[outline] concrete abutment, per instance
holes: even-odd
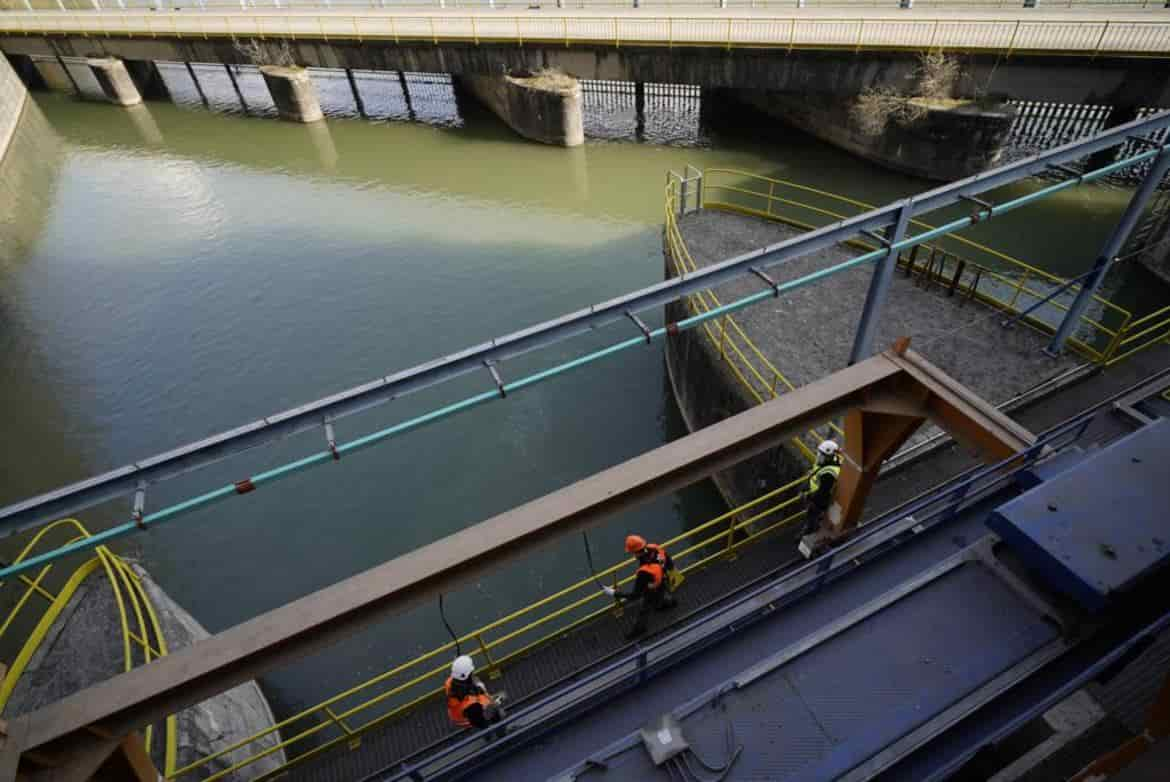
[[[460,85],[522,137],[550,145],[569,147],[584,144],[583,105],[581,85],[576,78],[560,72],[533,73],[522,71],[515,74],[494,76],[466,75],[458,80]]]
[[[306,68],[266,65],[262,65],[260,72],[266,84],[281,118],[291,121],[306,123],[316,122],[325,118],[320,106],[316,89]]]
[[[131,106],[141,104],[142,97],[123,60],[111,57],[106,58],[88,58],[86,62],[106,97],[113,104],[123,106]]]

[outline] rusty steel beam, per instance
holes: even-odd
[[[433,599],[519,555],[529,553],[568,532],[583,529],[612,514],[683,487],[784,442],[815,425],[841,415],[861,402],[865,391],[905,372],[885,355],[879,355],[768,402],[271,611],[183,649],[21,717],[19,751],[35,750],[49,758],[90,734],[123,735],[252,678],[334,644],[374,622]]]

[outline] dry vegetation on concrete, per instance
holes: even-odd
[[[233,38],[233,48],[253,64],[258,66],[267,65],[286,67],[296,67],[297,63],[289,44],[287,41],[262,41],[255,39],[249,39],[245,41]]]
[[[861,131],[867,135],[876,136],[883,132],[891,121],[904,126],[913,124],[923,118],[932,109],[947,109],[962,105],[968,101],[956,100],[952,96],[960,74],[959,63],[941,52],[930,52],[921,56],[917,72],[917,84],[913,94],[905,95],[890,87],[869,87],[857,97],[851,109],[851,115]]]

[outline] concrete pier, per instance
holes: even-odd
[[[575,77],[555,71],[534,72],[518,71],[513,74],[497,76],[470,76],[459,79],[466,89],[522,137],[556,146],[574,147],[584,143],[581,85]]]
[[[855,101],[819,94],[795,94],[756,90],[732,90],[734,98],[826,142],[890,169],[931,180],[954,181],[993,167],[999,162],[1015,116],[1015,109],[1001,102],[982,103],[974,101],[923,102],[916,106],[922,116],[906,123],[890,117],[876,133],[863,128],[852,110]]]
[[[16,71],[5,57],[0,56],[0,161],[3,160],[20,119],[27,99],[27,89]]]
[[[299,67],[293,67],[264,65],[260,67],[260,72],[264,79],[281,118],[292,121],[306,123],[315,122],[324,119],[315,87],[306,69]]]
[[[143,99],[167,101],[171,96],[164,80],[155,62],[150,60],[135,60],[127,59],[123,61],[126,69]]]
[[[86,63],[95,77],[107,99],[114,104],[124,106],[132,106],[142,103],[142,96],[126,67],[126,63],[118,58],[88,58]]]

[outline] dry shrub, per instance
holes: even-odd
[[[240,54],[245,57],[254,65],[270,65],[286,67],[296,67],[296,62],[290,46],[287,41],[274,42],[251,39],[244,41],[233,39],[233,48]]]
[[[883,132],[892,120],[905,127],[922,119],[929,112],[930,101],[943,101],[949,99],[957,83],[960,73],[959,63],[941,52],[928,52],[921,56],[916,72],[917,86],[913,95],[903,95],[891,87],[870,87],[859,94],[850,110],[851,117],[859,129],[866,135],[875,136]]]

